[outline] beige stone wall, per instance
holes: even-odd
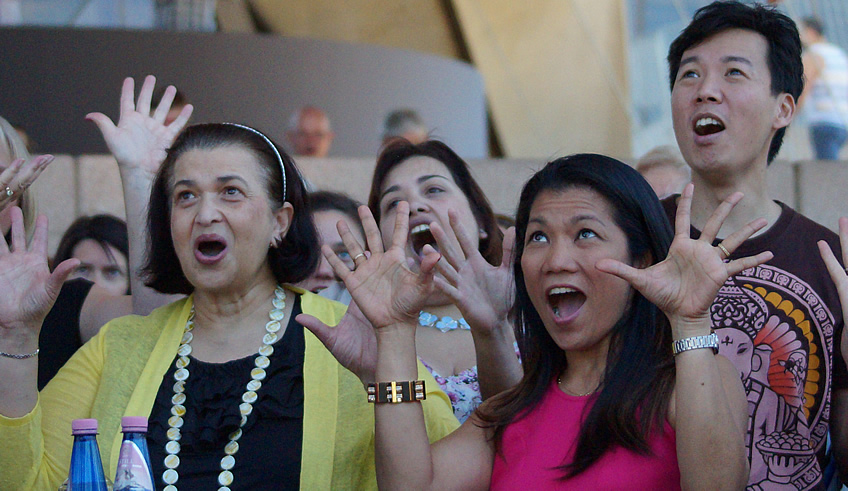
[[[630,130],[627,73],[625,14],[623,0],[527,0],[520,2],[505,0],[453,0],[459,23],[473,62],[483,75],[495,127],[506,156],[546,158],[587,151],[619,156],[630,155]]]
[[[627,76],[627,41],[624,0],[425,0],[407,1],[385,0],[354,0],[343,2],[328,0],[248,0],[249,4],[264,25],[274,32],[286,35],[375,44],[452,57],[468,56],[484,77],[494,130],[505,156],[513,158],[541,158],[589,151],[618,156],[631,155],[630,110]]]
[[[347,0],[342,2],[335,0],[248,0],[250,5],[264,27],[284,35],[340,41],[368,43],[397,48],[409,49],[454,58],[461,58],[461,48],[458,44],[444,2],[439,0],[398,1],[394,0]]]
[[[49,248],[54,251],[64,231],[77,216],[101,213],[109,213],[121,217],[125,216],[119,177],[116,164],[111,156],[92,155],[75,158],[68,156],[58,156],[32,187],[41,213],[45,213],[50,221]],[[848,180],[848,162],[796,162],[776,161],[769,169],[769,190],[773,196],[829,228],[836,230],[838,216],[848,216],[848,195],[843,186]],[[544,165],[544,159],[494,159],[469,161],[472,173],[489,198],[496,212],[510,215],[514,213],[522,186],[530,176]],[[367,200],[374,164],[373,159],[312,159],[300,157],[297,161],[302,174],[316,188],[343,192],[363,202]]]

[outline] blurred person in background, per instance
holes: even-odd
[[[325,111],[315,106],[305,106],[300,108],[291,115],[285,136],[289,140],[291,152],[296,156],[302,156],[322,158],[328,155],[335,135],[332,130],[330,121]]]
[[[79,259],[80,263],[68,279],[83,278],[89,280],[116,296],[130,294],[130,285],[128,265],[128,238],[126,222],[111,215],[101,214],[92,216],[80,217],[71,224],[60,241],[53,259],[53,264],[58,264],[72,257]]]

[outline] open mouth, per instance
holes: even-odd
[[[704,136],[714,134],[722,131],[725,129],[725,125],[717,119],[712,117],[701,117],[695,122],[694,131],[698,136]]]
[[[430,244],[434,249],[439,250],[436,241],[431,232],[429,224],[421,224],[414,227],[410,230],[410,238],[409,236],[410,243],[416,255],[421,256],[422,250],[425,245]]]
[[[586,295],[576,289],[565,287],[554,287],[548,293],[548,300],[554,315],[557,320],[566,320],[574,316],[580,309],[586,300]]]
[[[195,256],[201,263],[208,264],[215,262],[223,256],[227,248],[227,243],[223,238],[213,235],[205,235],[198,238],[195,243]]]

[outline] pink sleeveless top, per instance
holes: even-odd
[[[557,479],[565,473],[555,468],[572,461],[584,409],[588,412],[588,407],[594,400],[592,396],[576,397],[565,394],[553,383],[550,387],[537,409],[522,419],[508,426],[504,431],[501,454],[495,456],[490,490],[525,490],[568,489],[615,490],[619,489],[638,490],[671,490],[680,489],[680,475],[677,463],[675,431],[666,421],[662,433],[655,433],[648,440],[653,455],[640,455],[622,448],[616,448],[607,452],[591,467],[573,478],[563,481]]]

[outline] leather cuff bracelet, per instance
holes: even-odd
[[[390,382],[369,383],[367,387],[367,399],[369,403],[391,403],[414,402],[426,399],[425,384],[423,380],[416,381]]]
[[[675,356],[682,352],[696,349],[709,348],[713,349],[714,354],[718,354],[718,337],[716,333],[712,333],[704,336],[697,336],[681,339],[673,342],[672,347],[673,353]]]

